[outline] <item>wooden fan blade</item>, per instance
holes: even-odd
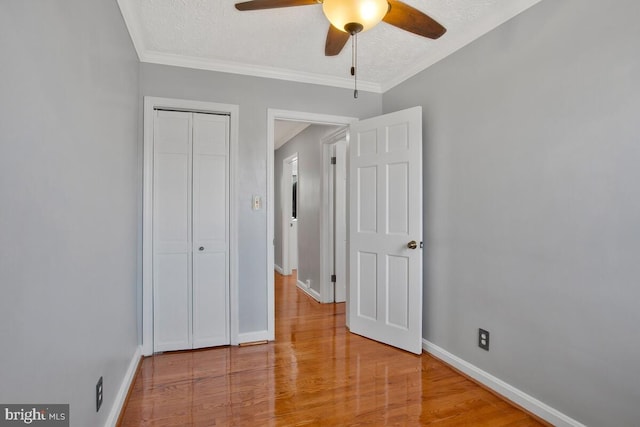
[[[398,0],[388,0],[390,7],[389,11],[383,19],[384,22],[402,29],[427,38],[436,39],[443,35],[447,31],[444,27],[436,21],[422,12]]]
[[[318,4],[318,0],[254,0],[252,1],[247,1],[235,4],[236,9],[243,11],[257,10],[288,7],[297,6],[313,5]]]
[[[339,54],[349,39],[350,38],[350,34],[339,30],[332,25],[330,25],[327,35],[325,47],[325,56],[334,56]]]

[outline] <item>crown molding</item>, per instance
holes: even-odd
[[[250,65],[236,62],[215,60],[206,58],[178,55],[146,50],[140,56],[140,62],[151,63],[220,72],[283,80],[296,82],[329,86],[348,89],[353,89],[354,81],[349,78],[342,78],[313,73],[309,73],[277,68]],[[358,90],[376,93],[382,93],[381,84],[358,80]]]
[[[117,0],[121,12],[135,49],[141,62],[244,75],[335,87],[347,89],[352,89],[354,84],[352,79],[271,67],[249,65],[242,63],[166,53],[146,49],[135,14],[127,0]],[[408,68],[401,73],[388,80],[382,82],[358,81],[358,90],[381,94],[402,83],[504,23],[542,0],[510,0],[500,14],[493,15],[481,22],[478,22],[456,37],[446,33],[439,41],[440,45],[436,52],[415,62],[414,66]]]

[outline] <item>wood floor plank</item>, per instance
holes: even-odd
[[[122,427],[139,426],[354,426],[428,425],[438,427],[457,426],[492,426],[513,427],[546,425],[471,381],[428,354],[414,355],[349,333],[345,327],[345,304],[319,304],[296,288],[296,277],[276,275],[276,341],[261,345],[241,347],[226,347],[160,354],[143,359],[120,423]]]

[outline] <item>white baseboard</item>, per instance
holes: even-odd
[[[121,412],[124,408],[125,400],[128,394],[130,388],[133,384],[138,365],[142,356],[142,346],[138,346],[134,353],[124,378],[121,384],[104,427],[115,427]]]
[[[267,330],[262,331],[258,331],[245,333],[240,333],[238,336],[238,343],[240,344],[253,342],[269,340],[269,334]]]
[[[284,271],[281,266],[280,266],[276,264],[274,264],[274,270],[278,273],[282,275],[284,275]]]
[[[423,349],[430,354],[450,365],[509,400],[557,427],[586,427],[585,425],[577,421],[553,408],[485,371],[428,341],[423,339]]]
[[[297,287],[304,291],[306,293],[317,301],[321,303],[321,295],[316,291],[311,288],[305,283],[299,280],[297,280]]]

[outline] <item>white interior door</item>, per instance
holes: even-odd
[[[282,269],[283,275],[291,275],[293,269],[297,269],[299,261],[298,250],[297,222],[292,222],[293,206],[293,180],[294,170],[296,175],[298,174],[297,165],[297,161],[298,153],[294,154],[284,159],[282,164],[283,168],[281,190],[280,188],[281,200],[282,222],[282,236],[281,240],[282,244]],[[299,195],[299,184],[296,185]],[[291,258],[295,253],[295,259]]]
[[[350,238],[349,327],[352,332],[415,353],[421,353],[422,317],[422,140],[421,107],[405,110],[361,121],[351,125],[350,160]]]
[[[169,111],[156,111],[154,122],[153,203],[153,352],[178,350],[229,344],[229,130],[229,118],[225,116]]]
[[[298,270],[298,221],[294,218],[290,218],[289,223],[289,264],[291,270]]]
[[[346,302],[347,255],[346,251],[347,245],[347,233],[346,220],[347,216],[346,207],[346,179],[347,175],[346,164],[346,141],[342,140],[335,143],[335,153],[336,161],[334,179],[334,188],[335,200],[334,205],[335,219],[333,223],[334,227],[334,272],[336,276],[334,302]]]
[[[299,176],[298,169],[298,159],[296,158],[290,162],[291,168],[291,203],[289,245],[289,261],[291,270],[298,270],[298,223],[297,219],[298,211],[299,192],[298,177]]]
[[[193,247],[193,348],[199,348],[229,344],[229,216],[229,116],[206,114],[193,114]]]

